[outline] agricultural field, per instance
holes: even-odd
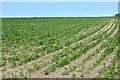
[[[2,33],[3,31],[2,40],[2,61],[0,65],[2,69],[4,78],[57,78],[118,78],[119,73],[118,72],[118,62],[120,57],[118,49],[118,32],[119,22],[117,18],[113,17],[42,17],[40,18],[3,18],[2,21]]]

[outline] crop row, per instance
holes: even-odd
[[[112,60],[110,65],[104,68],[99,71],[99,76],[98,74],[97,78],[116,78],[117,77],[118,79],[118,73],[119,75],[118,70],[118,61],[120,57],[120,55],[118,54],[120,54],[118,50],[115,54],[114,59]],[[117,67],[116,65],[117,63]]]
[[[46,64],[50,64],[47,62],[46,62],[42,64],[40,63],[41,64],[37,63],[38,64],[33,64],[33,67],[28,69],[29,72],[33,71],[32,72],[35,70],[39,70],[42,66],[43,68]],[[79,45],[79,44],[78,43],[78,45]]]
[[[89,74],[91,71],[92,70],[101,63],[101,61],[107,57],[113,50],[117,45],[118,41],[116,40],[118,40],[117,37],[118,39],[117,33],[115,36],[109,39],[108,44],[107,43],[103,43],[105,44],[101,46],[106,46],[106,50],[104,52],[104,54],[103,54],[98,58],[97,59],[89,68],[84,71],[84,74]],[[109,44],[110,43],[112,44]]]
[[[58,43],[60,41],[64,40],[66,38],[70,38],[73,34],[78,32],[82,29],[97,25],[98,25],[100,21],[101,23],[105,20],[100,19],[100,20],[96,18],[91,19],[91,21],[94,21],[92,22],[86,22],[88,23],[84,24],[87,20],[88,19],[78,19],[80,18],[76,19],[75,17],[75,21],[71,20],[69,20],[66,18],[60,22],[62,22],[63,23],[58,25],[58,21],[59,19],[55,19],[51,20],[51,21],[50,23],[45,21],[43,20],[45,19],[38,19],[38,21],[36,22],[37,21],[31,20],[30,22],[27,18],[29,25],[26,24],[28,23],[23,23],[27,21],[25,21],[22,23],[12,20],[17,23],[9,25],[8,24],[9,20],[4,20],[3,18],[3,34],[4,32],[3,37],[3,51],[5,51],[7,53],[12,50],[8,48],[11,47],[15,47],[15,49],[20,47],[18,45],[24,44],[22,45],[27,46],[29,45],[34,46],[41,46],[41,45],[45,46],[49,44],[47,43],[51,44]],[[31,21],[33,21],[33,24],[35,25],[30,25]],[[39,24],[38,26],[38,23],[36,23],[38,22],[41,21],[39,22],[43,24]],[[56,20],[56,23],[54,22],[55,23],[51,22]],[[81,23],[77,22],[80,21],[81,21]],[[17,25],[17,24],[21,24],[22,25]],[[72,24],[75,23],[77,24]],[[29,49],[28,46],[27,48]],[[66,23],[67,21],[67,25]],[[12,54],[14,54],[13,52]],[[46,29],[47,28],[49,29]],[[59,34],[60,33],[62,34]],[[10,50],[7,50],[8,49]]]
[[[83,59],[82,63],[80,63],[75,66],[70,66],[65,70],[64,73],[63,73],[64,75],[66,74],[67,76],[69,72],[74,71],[76,70],[76,68],[80,67],[78,71],[81,71],[79,73],[82,78],[84,76],[84,74],[87,74],[88,71],[91,71],[89,69],[90,66],[85,68],[85,69],[82,68],[82,65],[84,65],[88,60],[92,59],[93,56],[97,55],[101,50],[104,50],[104,54],[103,55],[107,55],[105,54],[106,50],[110,49],[108,48],[110,45],[109,45],[109,42],[111,42],[111,40],[109,40],[109,41],[105,42],[106,44],[101,45],[101,47],[97,49],[93,53],[91,53],[87,57]],[[75,78],[75,76],[77,75],[73,74]],[[98,65],[100,62],[98,63],[96,62]],[[107,46],[106,44],[108,44]],[[83,71],[85,71],[83,72]],[[102,54],[101,54],[102,55]],[[98,60],[97,60],[98,61]],[[92,64],[91,64],[92,65]]]
[[[89,60],[90,60],[92,57],[95,56],[96,54],[99,53],[99,51],[101,51],[103,49],[107,48],[104,46],[104,47],[103,46],[100,46],[101,47],[95,50],[94,52],[90,54],[87,57],[83,59],[82,63],[76,65],[76,66],[71,66],[65,70],[63,74],[65,75],[65,74],[68,74],[70,72],[75,70],[75,68],[78,68],[80,66],[84,64]],[[116,27],[114,27],[114,29],[111,31],[111,33],[109,33],[109,36],[106,36],[106,35],[108,35],[108,34],[105,34],[106,33],[106,31],[103,34],[100,34],[97,36],[96,41],[98,39],[100,42],[102,39],[105,39],[109,37],[111,35],[111,33],[113,33],[114,30],[116,29]],[[103,37],[103,35],[107,37]],[[105,35],[104,34],[105,34]],[[102,35],[102,36],[101,35]],[[100,39],[101,39],[101,40]]]
[[[45,52],[43,52],[43,54],[42,53],[40,53],[41,51],[46,51],[47,52],[48,53],[48,52],[51,52],[54,51],[55,49],[58,49],[59,46],[58,45],[56,45],[54,47],[52,46],[47,47],[47,49],[44,48],[40,48],[39,51],[35,52],[31,54],[31,53],[29,54],[29,53],[21,54],[19,56],[14,54],[13,56],[8,57],[8,61],[11,63],[12,62],[14,61],[13,66],[16,66],[16,63],[17,63],[18,65],[24,64],[32,60],[34,60],[37,59],[42,54],[42,55],[45,55]],[[86,34],[86,35],[81,35],[78,37],[78,40],[84,39],[82,39],[90,35],[92,35],[95,32],[98,31],[101,27],[90,32],[91,32]],[[71,40],[71,42],[69,42],[68,46],[70,43],[75,42]],[[19,61],[19,62],[16,62],[16,61]],[[64,46],[64,44],[62,44]],[[47,51],[49,51],[47,52]],[[102,26],[103,27],[103,26]],[[75,39],[74,39],[75,40]],[[40,52],[39,51],[40,51]]]
[[[80,50],[77,49],[81,49],[80,48],[84,50],[84,47],[88,46],[89,47],[87,44],[88,43],[90,42],[88,42],[86,43],[79,43],[74,46],[66,48],[66,49],[61,52],[56,54],[55,56],[54,54],[52,58],[50,58],[52,59],[47,62],[48,61],[44,61],[44,63],[40,62],[40,65],[39,63],[35,63],[33,67],[28,69],[31,73],[32,72],[36,70],[38,70],[42,67],[46,66],[47,64],[51,64],[52,66],[51,61],[53,63],[57,63],[55,62],[61,59],[66,56],[73,54],[74,51],[74,53]],[[102,35],[105,33],[101,34]],[[95,35],[94,37],[96,37]],[[100,34],[99,33],[99,35],[100,35]],[[93,38],[93,37],[92,36],[92,38]],[[90,37],[90,39],[91,39],[91,38]],[[97,39],[98,39],[98,38],[97,37]],[[92,43],[92,45],[93,45],[93,44]],[[91,45],[91,47],[92,47],[92,46]],[[85,51],[86,51],[86,50],[85,49]]]
[[[54,56],[53,58],[53,62],[54,60],[56,64],[52,64],[47,70],[46,68],[45,74],[49,74],[49,73],[54,71],[57,67],[60,68],[58,67],[62,67],[67,64],[71,61],[75,60],[77,58],[82,54],[84,53],[89,49],[97,45],[101,40],[98,38],[99,40],[96,42],[88,46],[82,43],[77,45],[79,46],[77,47],[72,49],[71,51],[71,48],[69,52],[69,50],[61,53],[62,54],[58,54],[58,56]],[[63,56],[67,56],[63,58],[62,59]],[[75,51],[76,49],[77,51]],[[95,35],[95,37],[96,37],[96,36]],[[96,38],[96,40],[97,40],[97,39]],[[77,49],[78,49],[79,50],[77,50]],[[73,52],[72,53],[72,51],[73,51]]]

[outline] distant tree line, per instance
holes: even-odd
[[[120,19],[120,14],[116,14],[115,17],[119,19]]]

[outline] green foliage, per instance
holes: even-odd
[[[68,46],[70,44],[80,40],[87,37],[91,35],[103,27],[105,27],[102,25],[106,25],[107,21],[108,18],[34,18],[26,19],[28,18],[20,19],[12,18],[10,19],[3,19],[3,26],[2,24],[3,32],[3,49],[5,50],[2,50],[8,54],[6,55],[11,55],[8,58],[9,63],[16,65],[20,65],[24,64],[28,62],[36,59],[43,55],[50,53],[56,50],[58,50],[64,47],[64,46]],[[83,34],[76,35],[74,34],[91,27],[94,27],[99,26],[97,25],[101,23],[105,23],[101,25],[93,30],[92,30],[86,34],[82,35]],[[38,46],[43,46],[40,48],[36,48]],[[21,54],[17,54],[17,53],[19,50]],[[19,47],[22,46],[22,48]],[[34,45],[35,48],[33,48]],[[32,23],[33,25],[30,24]]]
[[[3,39],[3,45],[2,50],[5,55],[7,55],[7,57],[3,57],[3,61],[1,62],[0,66],[5,66],[6,64],[4,63],[8,62],[13,68],[27,63],[31,61],[36,59],[41,58],[41,61],[37,63],[33,63],[27,70],[30,74],[46,66],[48,66],[46,70],[44,71],[45,75],[47,75],[54,71],[58,68],[60,68],[68,64],[79,57],[90,49],[94,47],[104,40],[108,38],[114,32],[117,27],[118,23],[119,22],[115,21],[115,27],[109,32],[111,33],[106,34],[109,29],[101,31],[97,34],[82,42],[78,42],[81,40],[90,36],[100,30],[107,24],[109,25],[111,23],[107,23],[112,19],[110,18],[73,18],[69,17],[71,18],[34,18],[26,19],[28,18],[20,19],[13,19],[15,18],[9,19],[3,19],[3,26],[2,24],[3,30],[3,35],[2,41]],[[97,66],[103,59],[111,53],[117,44],[118,42],[118,36],[115,35],[113,38],[109,38],[107,42],[102,44],[99,49],[97,49],[82,61],[82,63],[78,64],[75,66],[69,66],[62,75],[67,75],[74,70],[84,64],[94,56],[98,53],[105,48],[105,54],[104,54],[98,58],[97,59],[95,64],[94,62],[93,68]],[[46,57],[42,62],[42,58],[45,54],[49,54],[56,51],[57,50],[59,50],[62,49],[62,51],[57,53],[52,56],[49,56],[49,61],[45,61]],[[115,71],[111,72],[112,69],[115,69],[114,65],[115,67],[116,60],[114,60],[111,65],[110,70],[106,70],[106,72],[102,74],[115,74]],[[19,73],[20,77],[25,77],[24,72],[24,71]],[[73,74],[72,74],[73,79],[77,75]],[[92,43],[88,45],[88,43],[93,42],[91,41],[96,41]],[[87,33],[82,34],[81,31],[85,32]],[[101,77],[105,77],[109,75],[105,76],[101,75]],[[83,76],[84,78],[84,74],[80,74]],[[110,28],[114,25],[112,23],[112,25]]]

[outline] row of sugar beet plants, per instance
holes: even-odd
[[[109,54],[111,53],[109,52],[112,52],[114,48],[114,46],[115,48],[118,42],[117,41],[118,37],[117,33],[118,34],[117,32],[115,36],[111,38],[111,36],[108,41],[108,42],[103,44],[102,47],[106,47],[106,49],[104,53],[106,54],[104,54],[100,57],[99,57],[91,68],[87,69],[86,69],[85,73],[89,73],[89,71],[96,67],[98,65],[99,65],[100,62]],[[105,35],[105,38],[109,36],[115,31],[115,27],[117,28],[118,26],[118,21],[117,21],[115,26],[114,28],[109,34]],[[111,46],[109,43],[111,43],[112,42]]]
[[[3,38],[3,45],[5,42],[5,51],[8,51],[9,53],[10,50],[8,46],[12,47],[14,45],[16,49],[16,47],[17,43],[19,45],[23,45],[21,44],[25,45],[26,43],[26,46],[30,43],[36,46],[37,45],[42,45],[40,44],[47,45],[49,43],[54,44],[51,42],[55,42],[60,39],[61,39],[62,36],[65,36],[66,37],[71,35],[78,31],[84,28],[88,28],[87,27],[84,23],[85,23],[87,19],[75,18],[73,22],[73,20],[68,20],[68,18],[65,18],[65,20],[61,19],[58,19],[54,18],[49,22],[51,23],[47,22],[51,19],[47,18],[49,19],[37,19],[38,20],[36,23],[36,18],[34,21],[34,19],[28,20],[30,19],[12,19],[10,20],[16,23],[15,24],[11,24],[9,23],[10,21],[6,19],[4,20],[3,18],[3,33],[4,31]],[[102,20],[101,18],[100,20],[96,18],[90,20],[95,23],[91,23],[91,26],[97,25],[95,24],[104,21],[104,19]],[[58,25],[58,21],[61,20],[63,21],[61,21],[62,23]],[[32,21],[34,25],[32,26],[29,24],[28,23],[31,23]],[[70,24],[66,24],[63,22],[66,22],[66,21]],[[98,22],[94,22],[96,20],[98,20]],[[35,38],[31,39],[31,38],[35,36]],[[39,22],[40,21],[41,24],[38,24]],[[81,21],[81,23],[80,23],[77,21]],[[90,24],[90,22],[88,22],[86,23]],[[21,25],[16,25],[18,24],[23,24]],[[73,26],[78,25],[75,27]],[[24,21],[22,22],[21,20],[22,20]],[[52,22],[53,20],[54,22],[54,23]],[[76,24],[72,25],[74,23]],[[80,25],[81,27],[78,26]],[[25,23],[26,21],[27,23]],[[68,35],[69,33],[70,35]],[[26,38],[27,36],[27,40]],[[77,25],[76,23],[77,22]],[[59,34],[60,33],[62,34]],[[32,42],[34,43],[31,43]]]
[[[110,54],[117,45],[118,43],[118,33],[114,36],[116,37],[110,38],[110,42],[111,44],[108,43],[108,44],[105,43],[105,47],[107,45],[107,48],[104,53],[106,54],[104,54],[100,57],[98,59],[94,65],[94,67],[98,65],[99,63],[100,61],[101,63],[101,59],[102,60],[109,54]]]
[[[96,40],[96,38],[105,37],[103,36],[105,33],[107,37],[108,34],[106,34],[114,25],[114,23],[115,25],[117,21],[115,20],[110,27],[111,28],[109,28],[104,31],[105,30],[101,31],[100,35],[94,35],[97,37],[91,37],[93,38],[89,39],[89,43],[90,42],[94,40]],[[113,30],[112,28],[111,34],[108,35],[111,35],[112,34],[112,30],[113,32],[116,28],[116,25]],[[109,23],[108,26],[110,25]],[[101,33],[102,33],[102,34],[101,35]]]
[[[74,52],[76,50],[79,49],[79,47],[81,48],[80,46],[81,45],[82,47],[87,46],[87,45],[82,46],[82,44],[79,44],[73,47],[72,49],[68,49],[68,51],[70,50],[71,52],[69,52],[67,53],[67,51],[64,52],[64,53],[63,52],[56,55],[55,56],[53,56],[53,61],[57,61],[58,59],[68,55],[68,53]],[[93,41],[94,40],[93,38],[94,38],[97,40],[98,39],[101,38],[103,36],[103,34],[105,34],[107,31],[104,32],[103,31],[101,31],[101,34],[98,34],[93,37],[92,37],[89,39],[86,44],[92,41],[91,40]],[[55,57],[55,60],[54,60]],[[76,47],[76,46],[78,46]],[[103,33],[102,32],[103,32]],[[90,41],[89,41],[90,40]],[[57,60],[56,59],[57,59]]]
[[[37,59],[39,57],[40,53],[35,52],[35,53],[30,54],[32,55],[28,54],[20,54],[17,58],[17,60],[15,56],[15,55],[12,57],[10,57],[8,58],[9,62],[13,62],[14,67],[16,64],[17,63],[19,65],[29,62],[29,61]],[[88,36],[92,34],[98,30],[104,26],[101,27],[97,29],[96,29],[90,33],[87,33],[87,36],[85,35],[83,36],[87,37]],[[46,47],[49,48],[47,50],[44,48],[42,48],[44,52],[45,51],[49,51],[50,47]],[[53,47],[52,49],[54,49]],[[14,60],[14,62],[12,61]],[[81,38],[81,37],[80,36],[80,38]],[[82,38],[83,38],[83,37],[82,36]],[[63,44],[63,46],[64,46],[64,45]],[[33,55],[34,55],[34,56],[33,57]],[[23,59],[23,60],[22,61],[22,59]],[[21,62],[18,62],[19,61]],[[14,59],[14,58],[15,58],[15,59]]]
[[[103,43],[100,48],[96,49],[97,50],[89,55],[88,55],[88,57],[83,60],[83,63],[80,63],[80,64],[79,63],[77,67],[81,66],[82,67],[83,64],[88,60],[90,60],[94,56],[99,53],[99,51],[105,49],[104,54],[102,54],[102,56],[105,54],[106,50],[108,50],[109,45],[106,45],[106,44],[109,44],[111,42],[111,40],[107,41],[107,42],[104,42],[107,43],[105,44]],[[81,71],[79,73],[82,78],[86,74],[92,71],[91,70],[93,69],[93,66],[92,65],[95,64],[95,63],[100,64],[100,62],[99,63],[97,63],[98,59],[95,61],[95,63],[92,64],[90,67],[87,68],[85,68],[85,70]],[[72,68],[68,68],[68,70],[65,71],[64,74],[68,74],[70,72],[74,70],[77,68],[75,66],[72,66]],[[101,59],[102,61],[103,59]],[[95,65],[94,68],[95,68]],[[70,71],[70,70],[72,70]],[[115,46],[114,46],[115,47]],[[111,52],[112,52],[112,51]],[[100,56],[101,57],[101,56]],[[96,66],[97,66],[97,65]],[[92,66],[92,67],[91,66]],[[83,72],[84,71],[84,72]]]
[[[37,70],[39,69],[40,65],[33,65],[33,68]],[[31,68],[31,70],[32,70],[32,69]]]
[[[36,66],[36,65],[34,65],[36,68],[37,69],[39,69],[38,65],[39,66],[38,64],[37,67]],[[25,59],[24,58],[24,60],[25,60]]]
[[[82,36],[83,35],[79,36],[70,35],[70,37],[74,37],[71,39],[63,38],[62,41],[58,42],[57,40],[56,45],[52,45],[50,44],[48,45],[43,47],[43,48],[35,50],[37,51],[35,52],[39,53],[43,51],[46,51],[46,53],[49,53],[64,47],[65,46],[69,45],[70,44],[79,40],[80,40],[81,37],[81,39],[85,37],[84,35]],[[40,54],[43,55],[45,54]],[[79,25],[79,27],[80,27],[80,26]]]
[[[22,62],[23,64],[24,62],[27,63],[26,59],[27,57],[27,60],[37,58],[37,56],[35,55],[28,54],[31,55],[29,57],[25,56],[21,56],[24,58],[20,60],[21,63],[15,62],[17,63],[13,64],[16,66],[16,64],[21,65]],[[13,56],[15,55],[11,56],[14,57],[13,60],[10,60],[14,62],[15,61],[19,59],[17,57],[20,55]],[[24,28],[23,27],[23,29],[24,29]],[[27,50],[27,49],[26,48],[26,50]],[[25,53],[25,55],[26,55],[26,54]]]
[[[101,70],[99,72],[99,76],[98,74],[97,78],[101,78],[99,77],[104,78],[114,78],[118,77],[118,71],[114,71],[118,68],[118,66],[117,62],[118,64],[119,56],[120,58],[119,53],[119,52],[118,50],[115,54],[114,59],[112,59],[111,64],[106,67],[105,67]],[[118,46],[118,41],[117,41],[113,43],[116,43],[116,46]],[[117,33],[117,38],[118,38],[118,34]],[[117,65],[117,66],[116,68],[116,63]],[[103,72],[103,70],[104,70],[104,71]],[[118,39],[117,39],[117,40],[118,40]]]
[[[112,34],[116,29],[118,27],[118,23],[116,19],[115,22],[111,25],[111,29],[113,25],[113,29],[107,34],[106,34],[109,29],[110,31],[110,28],[104,32],[102,32],[106,35],[103,36],[101,33],[101,36],[97,36],[96,34],[96,38],[94,37],[89,40],[90,43],[92,40],[97,40],[95,39],[99,37],[100,39],[100,37],[107,38],[111,36],[109,35],[113,35]],[[115,25],[114,26],[114,24],[115,24]]]
[[[120,57],[119,53],[120,55],[119,51],[117,52],[116,52],[113,60],[112,60],[110,65],[104,68],[100,71],[99,72],[99,76],[98,74],[97,78],[116,78],[117,77],[118,79],[118,74],[119,74],[117,70],[116,72],[116,68],[118,71],[117,67],[118,68],[118,64],[116,63],[118,63],[118,61]],[[115,65],[117,64],[117,66]]]
[[[88,73],[101,63],[101,61],[107,57],[113,50],[117,45],[118,41],[117,42],[118,38],[118,36],[117,33],[114,37],[110,38],[109,39],[107,43],[103,43],[105,44],[101,46],[104,47],[105,45],[106,48],[104,52],[104,54],[103,54],[98,58],[97,59],[95,62],[96,63],[92,63],[94,64],[89,68],[84,71],[84,74],[87,74]],[[112,44],[109,44],[110,43]]]
[[[94,56],[98,53],[99,53],[99,51],[100,51],[106,47],[102,47],[101,45],[100,48],[97,49],[93,53],[89,54],[86,58],[83,59],[82,63],[77,64],[76,66],[70,66],[63,72],[63,75],[68,75],[70,72],[74,71],[75,69],[83,65],[84,64]],[[103,40],[109,37],[112,32],[113,33],[114,30],[116,29],[116,27],[114,27],[115,29],[112,30],[111,33],[109,33],[109,36],[106,37],[103,37],[103,34],[104,36],[108,35],[108,34],[105,34],[108,30],[106,30],[105,32],[102,32],[102,34],[96,35],[96,37],[93,37],[90,39],[90,41],[93,40],[93,38],[95,38],[96,42],[101,42],[101,40]],[[104,34],[105,34],[105,35]],[[94,43],[93,43],[94,44]]]
[[[100,42],[97,42],[93,44],[89,46],[88,46],[83,43],[79,44],[78,44],[77,48],[76,45],[74,49],[74,46],[72,50],[69,50],[68,48],[68,50],[58,54],[57,56],[54,56],[52,61],[55,61],[56,64],[52,64],[47,70],[46,68],[45,74],[48,74],[54,71],[56,71],[54,70],[58,67],[61,67],[67,64],[71,61],[75,60],[77,58],[83,53],[84,53],[89,49],[93,47],[99,43]],[[75,50],[76,50],[76,51],[75,52]]]
[[[105,44],[104,43],[99,47],[101,48],[98,48],[93,52],[87,56],[87,57],[83,59],[83,61],[75,66],[69,66],[63,73],[64,75],[68,75],[69,73],[73,71],[77,68],[81,66],[87,62],[88,60],[92,59],[92,57],[99,53],[101,50],[106,49],[106,46],[104,46]],[[114,28],[109,34],[109,36],[105,37],[104,39],[108,37],[110,37],[111,32],[112,34],[114,30]],[[82,71],[80,76],[83,76],[83,72]],[[105,43],[109,44],[109,41],[105,42]],[[108,35],[107,33],[106,35],[103,36],[105,36]],[[116,28],[116,27],[115,26],[115,28]],[[87,71],[87,70],[86,69],[86,71]],[[79,73],[80,73],[80,72],[79,71]]]
[[[74,60],[79,57],[81,55],[83,51],[84,52],[87,51],[88,48],[88,46],[87,47],[85,47],[86,46],[85,44],[82,44],[83,46],[81,46],[81,43],[80,46],[78,48],[82,48],[77,50],[78,51],[70,52],[71,50],[67,52],[66,52],[66,54],[64,55],[65,52],[63,52],[63,55],[61,55],[60,56],[58,55],[58,57],[63,57],[63,58],[59,58],[57,59],[57,57],[54,56],[53,59],[54,62],[56,63],[50,65],[49,67],[45,70],[45,73],[47,75],[56,70],[56,68],[60,68],[60,67],[63,67],[64,65],[69,64],[69,62]],[[68,56],[65,56],[68,53]],[[70,55],[69,53],[71,53]],[[63,56],[64,56],[64,57]]]
[[[49,64],[51,64],[50,61],[52,62],[56,62],[57,61],[61,58],[66,56],[72,53],[80,48],[83,49],[81,48],[87,46],[87,43],[80,43],[78,44],[77,44],[74,46],[66,48],[63,52],[57,53],[55,56],[54,54],[52,58],[51,56],[51,60],[49,60]],[[47,61],[46,62],[39,64],[38,68],[39,66],[39,68],[36,69],[42,68],[41,67],[41,65],[44,66],[46,65]],[[30,68],[31,71],[34,71],[34,66],[32,69]],[[36,63],[33,65],[38,65],[38,63]],[[90,39],[91,39],[91,38],[90,37]]]
[[[52,60],[48,60],[48,57],[47,60],[44,61],[43,62],[39,62],[39,63],[34,63],[32,67],[28,69],[28,72],[31,73],[37,70],[38,70],[43,67],[47,65],[52,63],[52,61],[55,61],[53,60],[53,57],[50,57],[50,59],[52,58]],[[75,51],[73,49],[79,48],[80,46],[79,45],[83,44],[83,43],[79,44],[73,47],[69,47],[62,52],[65,52],[71,50],[71,51]],[[59,55],[60,58],[60,55],[59,55],[60,53],[57,53],[57,55],[54,56],[54,60],[56,58],[57,59],[59,54]],[[65,56],[66,54],[65,53],[62,56]],[[85,44],[84,44],[85,45]]]
[[[49,60],[49,63],[45,62],[45,61],[40,64],[37,63],[33,64],[37,66],[34,66],[28,70],[31,72],[35,72],[33,71],[40,69],[42,65],[42,67],[43,67],[49,64],[54,65],[54,63],[59,63],[56,61],[59,61],[61,57],[61,59],[62,59],[66,57],[66,56],[76,52],[77,52],[81,51],[79,49],[80,47],[83,52],[84,50],[86,49],[82,47],[88,46],[85,44],[87,43],[79,43],[74,46],[66,48],[63,52],[59,53],[58,53],[52,57],[51,56],[51,60]],[[63,63],[62,65],[64,65]],[[79,56],[79,55],[78,54],[78,56]],[[37,68],[36,69],[36,67],[37,67]],[[48,70],[49,70],[49,69],[48,68]],[[46,71],[47,71],[47,70],[46,69]]]
[[[71,40],[67,40],[67,43],[65,43],[65,46],[69,45],[70,44],[74,42],[76,42],[83,39],[88,37],[97,32],[98,30],[100,30],[100,27],[102,29],[107,23],[104,24],[103,25],[99,25],[95,28],[94,29],[85,33],[88,33],[88,34],[80,34],[78,36],[73,36],[73,38]],[[99,28],[98,27],[99,26]],[[102,26],[103,26],[103,27]],[[102,28],[101,27],[102,27]]]
[[[43,25],[40,25],[38,26],[38,25],[36,26],[36,25],[32,27],[30,25],[26,24],[26,26],[24,22],[24,25],[19,25],[21,26],[15,24],[19,24],[16,22],[16,23],[11,25],[8,23],[7,22],[7,21],[3,19],[3,24],[6,24],[4,25],[3,26],[3,33],[4,31],[3,40],[3,44],[5,40],[6,42],[7,47],[10,46],[11,43],[13,45],[17,43],[12,43],[16,41],[13,40],[16,40],[17,37],[19,37],[23,38],[19,40],[22,40],[23,39],[24,40],[28,34],[27,40],[26,41],[25,44],[26,43],[30,42],[28,41],[27,41],[28,39],[29,41],[29,37],[38,35],[39,36],[42,36],[43,40],[45,35],[40,35],[38,34],[42,34],[40,33],[34,31],[38,30],[40,31],[39,32],[42,32],[46,30],[42,29],[44,30],[40,29],[40,30],[38,28],[40,28],[42,27],[39,27],[40,26],[44,26]],[[32,30],[29,29],[33,28],[35,27],[35,28],[38,27],[37,28],[36,30],[33,29],[33,33]],[[54,27],[50,27],[52,28],[52,30],[49,29],[51,32],[50,32],[51,34],[53,29],[54,29]],[[9,46],[8,44],[7,46],[7,42],[10,42]],[[56,31],[53,32],[60,32],[58,31],[59,29]],[[42,33],[44,34],[46,34],[47,36],[48,33]],[[66,27],[69,26],[68,23]],[[64,28],[61,29],[63,30],[64,29],[65,32],[65,29]],[[33,42],[39,42],[37,41],[33,40],[35,41]],[[23,43],[24,41],[19,41]],[[45,27],[47,25],[44,24]],[[75,31],[79,31],[77,30],[79,29],[75,30]],[[69,30],[71,33],[73,32]],[[24,18],[23,21],[25,21]],[[28,26],[29,26],[31,27],[29,28]],[[18,22],[20,22],[19,20]],[[62,24],[61,26],[63,26]],[[71,28],[73,28],[72,26]],[[48,32],[47,30],[46,32]],[[12,40],[11,38],[12,36]],[[29,24],[29,21],[28,22]],[[34,21],[33,22],[34,24]],[[27,30],[29,31],[26,31]],[[31,38],[30,40],[31,41]]]
[[[31,73],[37,70],[38,70],[43,67],[49,65],[47,64],[51,64],[53,59],[52,60],[48,60],[54,57],[50,56],[52,57],[45,59],[45,62],[44,60],[37,63],[36,64],[35,62],[31,68],[28,68],[28,72]],[[70,50],[73,49],[75,49],[75,47],[71,47],[70,49],[68,48],[67,50],[66,48],[63,52],[67,51],[68,49]],[[54,56],[57,56],[59,53],[56,55]],[[78,45],[78,47],[79,47],[79,46]],[[64,53],[64,55],[65,55],[65,54]],[[56,57],[56,58],[57,58],[58,57]]]
[[[13,52],[11,50],[15,50],[16,48],[19,48],[19,46],[17,47],[15,47],[15,49],[13,49],[9,48],[10,44],[8,46],[7,43],[8,42],[12,43],[12,45],[17,44],[14,42],[15,43],[10,42],[16,40],[16,39],[18,36],[22,38],[19,40],[25,39],[26,42],[24,43],[33,42],[33,43],[38,42],[33,39],[32,41],[30,38],[31,41],[26,41],[29,40],[29,38],[29,37],[38,35],[39,36],[42,38],[45,36],[43,33],[42,37],[38,34],[41,34],[37,32],[33,29],[30,28],[37,28],[35,27],[40,28],[37,24],[37,27],[36,25],[32,27],[32,25],[29,29],[29,27],[24,27],[26,26],[25,24],[23,25],[17,25],[16,27],[17,22],[15,25],[7,25],[3,26],[4,35],[3,36],[3,44],[6,44],[4,45],[6,46],[3,45],[3,52],[12,53],[8,55],[11,55],[9,56],[13,55],[17,55],[17,56],[21,54],[16,54],[16,51]],[[74,28],[73,29],[73,25],[72,27],[67,27],[68,26],[67,24],[66,28],[65,30],[64,27],[63,26],[62,30],[64,29],[65,32],[64,31],[64,35],[68,34],[68,31],[71,35],[76,31],[78,31],[80,29],[80,30],[85,27],[86,29],[86,27],[82,24],[84,27],[79,28],[78,26]],[[58,30],[61,30],[61,26],[60,28],[51,27],[49,30],[51,31],[51,35],[56,34],[58,33],[55,33],[60,31]],[[28,53],[23,51],[27,51],[30,49],[28,48],[26,49],[25,47],[25,50],[23,50],[20,52],[25,54]],[[64,36],[60,34],[59,36],[59,34],[55,37]],[[6,51],[6,48],[9,49],[7,48],[12,49]],[[27,39],[24,38],[24,35],[26,37],[28,35]],[[43,32],[38,29],[36,29],[40,31],[38,32]],[[8,39],[12,37],[12,39],[13,39],[15,40]],[[51,39],[50,41],[54,41],[53,42],[55,41]],[[44,40],[42,40],[46,42],[48,41]],[[75,31],[73,33],[73,31],[70,30],[73,30]],[[53,29],[55,28],[56,30],[56,31]],[[28,31],[25,30],[30,29]],[[49,33],[45,33],[46,35]],[[23,41],[19,41],[22,42],[23,44]],[[3,22],[5,22],[4,19]],[[45,31],[44,28],[43,31]],[[28,47],[28,46],[29,45],[25,46]],[[28,26],[29,26],[31,25],[27,25]],[[31,48],[33,47],[32,45]],[[41,24],[40,26],[42,26]],[[60,25],[62,26],[64,25]],[[69,30],[67,29],[71,29]],[[51,30],[54,30],[54,31],[53,31]],[[48,47],[50,47],[49,45]],[[17,30],[19,31],[16,31]],[[7,41],[8,40],[10,41]],[[44,48],[43,49],[44,51]]]

